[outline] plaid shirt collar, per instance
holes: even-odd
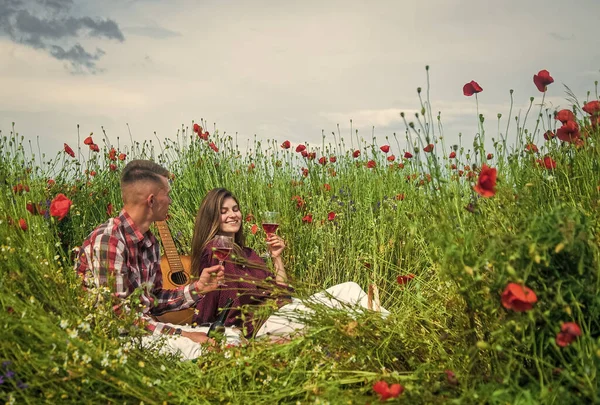
[[[156,244],[156,239],[150,230],[149,230],[143,235],[128,213],[123,208],[118,217],[128,237],[133,244],[143,243],[147,247],[151,247],[155,242]]]

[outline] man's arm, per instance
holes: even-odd
[[[162,289],[162,273],[159,266],[156,274],[153,293],[155,300],[155,306],[151,313],[159,315],[166,312],[189,308],[193,305],[207,293],[218,288],[218,281],[223,280],[224,268],[220,265],[215,265],[204,269],[198,280],[174,290]]]
[[[85,279],[89,282],[92,280],[96,287],[105,286],[109,287],[117,302],[113,306],[113,311],[118,315],[124,312],[129,312],[129,307],[125,306],[123,300],[127,298],[130,294],[128,281],[131,276],[131,271],[126,264],[126,248],[124,243],[118,238],[113,235],[107,234],[103,234],[95,238],[89,246],[85,248],[85,252],[79,252],[86,255],[87,264],[86,275]],[[142,312],[141,322],[147,330],[153,333],[174,334],[176,329],[159,322],[154,321],[147,313]]]

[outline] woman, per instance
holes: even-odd
[[[194,320],[198,325],[214,322],[220,309],[225,305],[228,298],[232,298],[234,302],[224,325],[244,327],[243,333],[247,336],[252,335],[258,320],[242,314],[241,308],[245,306],[262,305],[267,299],[275,299],[279,307],[283,304],[293,289],[287,285],[287,276],[281,256],[286,243],[276,234],[268,234],[267,244],[274,268],[274,275],[268,268],[265,262],[251,249],[245,246],[242,222],[243,217],[237,199],[225,188],[218,188],[210,191],[203,200],[196,217],[192,246],[192,274],[199,277],[200,270],[214,264],[212,240],[216,235],[231,236],[235,242],[233,252],[224,263],[225,273],[225,285],[218,289],[207,294],[197,305]]]
[[[200,270],[215,263],[211,241],[216,234],[232,237],[235,243],[232,255],[224,262],[226,286],[207,294],[196,306],[194,322],[200,325],[213,322],[216,318],[220,308],[224,306],[228,298],[235,300],[224,325],[243,327],[243,333],[248,336],[276,335],[274,336],[288,335],[304,327],[303,318],[313,311],[306,306],[305,302],[321,304],[333,308],[343,308],[356,305],[368,308],[368,297],[358,284],[351,282],[342,283],[312,296],[305,301],[290,297],[290,293],[294,291],[287,283],[287,276],[281,256],[285,246],[284,240],[275,234],[267,234],[267,245],[273,263],[274,273],[269,270],[265,262],[251,249],[245,246],[242,223],[243,216],[236,198],[227,189],[219,188],[210,191],[202,202],[196,218],[192,247],[192,273],[198,277]],[[274,301],[280,310],[264,321],[250,315],[253,311],[248,306],[264,305],[269,300]],[[388,314],[387,310],[380,308],[380,312],[384,315]],[[243,306],[250,310],[240,311]]]

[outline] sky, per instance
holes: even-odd
[[[545,102],[549,109],[569,108],[564,85],[568,86],[581,101],[594,94],[594,81],[600,79],[600,37],[597,24],[600,2],[596,0],[576,0],[568,4],[558,0],[428,0],[361,1],[199,0],[0,0],[0,130],[7,137],[14,121],[16,132],[53,158],[65,142],[76,148],[78,124],[81,140],[92,132],[102,147],[102,127],[111,145],[130,143],[129,129],[135,141],[175,138],[179,129],[205,119],[209,130],[236,136],[243,150],[247,139],[273,140],[321,145],[323,133],[333,143],[332,133],[339,131],[349,145],[351,127],[370,143],[374,132],[378,146],[397,133],[403,150],[405,128],[400,111],[412,119],[420,107],[416,89],[427,85],[425,66],[429,65],[432,111],[441,111],[446,145],[458,143],[458,132],[463,134],[463,144],[471,144],[477,130],[475,97],[464,97],[462,85],[475,79],[484,90],[478,96],[479,110],[487,119],[489,137],[497,135],[497,113],[503,113],[501,128],[505,128],[510,106],[509,90],[514,89],[513,116],[526,109],[532,95],[539,104],[542,96],[531,80],[538,71],[546,68],[556,81],[548,89]],[[392,153],[401,153],[393,141]]]

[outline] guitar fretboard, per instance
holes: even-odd
[[[171,235],[170,231],[165,221],[155,221],[163,246],[164,254],[167,258],[168,263],[173,273],[184,272],[184,269],[180,259],[179,258],[179,254],[176,247]]]

